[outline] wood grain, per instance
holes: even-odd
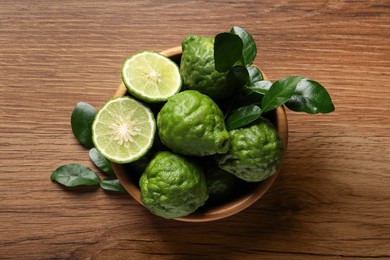
[[[308,1],[301,0],[227,1],[109,1],[0,1],[0,259],[317,259],[351,259],[390,258],[390,19],[390,2],[380,0],[330,0]],[[125,194],[105,192],[99,189],[67,190],[51,182],[49,176],[55,168],[65,163],[76,162],[94,168],[88,157],[87,150],[78,145],[71,132],[70,114],[76,102],[83,101],[99,107],[112,96],[120,82],[120,67],[125,58],[145,48],[160,51],[179,44],[187,34],[212,35],[229,30],[232,25],[239,25],[247,29],[257,41],[259,51],[256,63],[273,80],[290,75],[302,75],[317,80],[328,88],[337,110],[329,115],[308,115],[288,112],[290,134],[287,155],[281,174],[265,197],[244,212],[218,222],[199,224],[164,220],[152,215]]]

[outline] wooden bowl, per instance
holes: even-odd
[[[274,175],[261,182],[248,184],[250,186],[245,193],[240,194],[231,200],[219,205],[209,206],[202,207],[190,215],[184,217],[176,218],[176,220],[190,222],[201,222],[212,221],[228,217],[237,213],[247,208],[260,199],[271,186],[277,177],[279,173],[283,160],[282,162]],[[138,179],[132,177],[130,172],[128,172],[125,166],[120,164],[112,163],[113,168],[119,180],[127,191],[136,201],[142,205],[140,190],[138,183]],[[286,151],[288,139],[288,126],[286,114],[284,107],[283,106],[276,108],[273,121]],[[181,46],[171,48],[160,52],[179,64],[182,51]],[[116,91],[114,97],[122,96],[127,94],[127,90],[125,86],[122,82]],[[264,78],[267,79],[267,78],[264,74]]]

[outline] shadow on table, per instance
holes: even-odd
[[[295,161],[291,161],[287,158],[280,175],[271,188],[258,202],[242,212],[225,219],[211,222],[199,223],[189,223],[163,219],[150,215],[148,220],[155,231],[166,245],[166,253],[170,255],[195,256],[202,256],[209,254],[218,255],[224,258],[232,258],[231,252],[239,252],[234,256],[239,257],[241,253],[246,252],[245,256],[256,253],[270,251],[279,252],[278,248],[287,246],[290,248],[299,247],[302,242],[297,239],[303,236],[302,230],[313,228],[313,216],[321,217],[321,213],[332,201],[337,200],[337,194],[329,192],[333,189],[344,189],[340,185],[318,174],[315,170],[325,166],[315,159],[305,158],[304,163],[300,164]]]
[[[329,205],[338,200],[336,190],[343,190],[347,188],[327,177],[321,169],[327,169],[327,165],[323,165],[324,160],[316,158],[297,157],[290,151],[291,157],[288,152],[280,174],[271,188],[262,198],[249,208],[235,215],[222,220],[200,223],[192,223],[173,220],[166,220],[152,214],[140,205],[134,202],[135,207],[127,207],[128,222],[121,220],[118,225],[103,232],[102,239],[95,245],[85,250],[93,251],[100,256],[117,256],[122,259],[127,257],[133,259],[148,259],[152,257],[163,257],[160,259],[210,259],[210,255],[214,259],[257,259],[261,256],[269,253],[274,254],[276,258],[285,259],[278,253],[289,252],[310,252],[313,236],[319,236],[316,223],[321,221],[322,214],[329,209]],[[128,203],[126,197],[123,202]],[[326,225],[322,225],[323,231]]]

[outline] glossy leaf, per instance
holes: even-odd
[[[84,146],[90,148],[94,146],[92,139],[92,131],[91,129],[93,121],[97,112],[95,108],[88,104],[83,102],[79,102],[74,108],[71,115],[71,125],[73,133],[77,140]]]
[[[259,118],[261,114],[261,108],[256,105],[250,105],[242,107],[241,107],[232,111],[232,112],[226,121],[226,126],[228,131],[239,128],[251,123],[252,122]]]
[[[330,96],[324,87],[319,83],[313,80],[308,79],[304,78],[298,84],[291,98],[286,104],[288,108],[294,111],[300,112],[304,112],[312,114],[319,113],[329,113],[335,110],[335,109]]]
[[[114,176],[115,175],[112,167],[110,161],[105,158],[96,148],[92,148],[91,150],[90,148],[89,155],[90,159],[94,164],[97,168],[98,168],[105,174],[110,176]]]
[[[214,43],[214,51],[215,69],[219,72],[225,72],[229,70],[237,61],[239,61],[241,56],[243,47],[243,43],[240,37],[234,34],[228,33],[221,33],[216,35]]]
[[[243,44],[241,59],[242,65],[248,65],[252,64],[256,57],[257,51],[256,44],[252,36],[246,31],[242,28],[237,26],[234,26],[231,30],[230,32],[234,34],[239,36],[242,40]]]
[[[250,80],[252,83],[263,80],[263,75],[259,69],[257,67],[253,66],[248,66],[247,68],[247,72],[248,70]]]
[[[105,190],[120,192],[126,192],[125,188],[123,186],[118,179],[102,179],[100,183],[100,187],[104,189]]]
[[[243,90],[236,94],[234,102],[232,105],[232,107],[233,109],[250,105],[256,105],[260,107],[262,98],[263,98],[263,95],[257,93],[245,87]],[[231,114],[230,113],[226,115],[227,117]]]
[[[263,80],[255,82],[250,86],[246,88],[249,89],[256,93],[264,95],[267,94],[267,93],[271,87],[273,83],[269,81]]]
[[[67,164],[59,167],[53,172],[51,176],[51,180],[55,181],[65,186],[69,187],[73,187],[83,185],[96,185],[100,183],[100,179],[97,173],[86,167],[79,164]]]
[[[242,87],[247,84],[247,83],[249,80],[249,74],[247,68],[243,66],[234,66],[229,70],[227,74],[226,79],[229,85],[231,85],[234,87]]]
[[[301,76],[292,76],[274,82],[263,98],[261,106],[263,112],[266,112],[272,110],[281,105],[287,102],[292,96],[298,84],[303,77]]]

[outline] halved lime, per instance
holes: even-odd
[[[154,117],[151,111],[141,103],[127,96],[110,99],[97,113],[92,126],[92,138],[96,148],[105,157],[109,160],[118,163],[127,163],[135,161],[144,155],[152,147],[156,129],[156,125]]]
[[[122,79],[129,92],[136,97],[148,102],[154,102],[165,101],[170,97],[177,93],[180,90],[182,83],[178,65],[168,58],[158,53],[150,51],[142,51],[127,59],[122,66]]]

